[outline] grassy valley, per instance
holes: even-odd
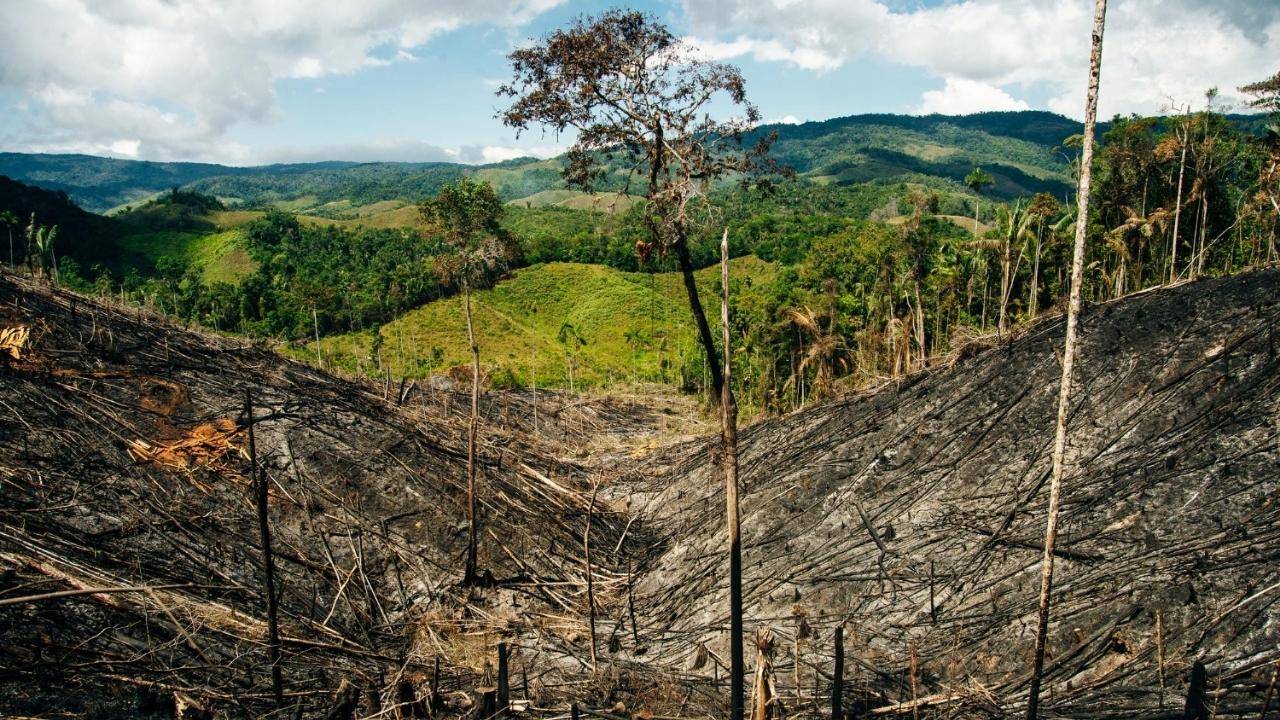
[[[501,387],[555,387],[580,389],[624,385],[637,382],[682,385],[701,384],[702,354],[697,347],[685,291],[678,273],[628,273],[601,265],[555,262],[521,268],[492,288],[474,294],[472,299],[479,345],[491,386]],[[321,338],[318,350],[325,364],[351,373],[420,378],[436,373],[465,370],[470,357],[459,296],[425,304],[372,331]],[[750,255],[732,262],[733,281],[746,286],[772,283],[779,267]],[[718,267],[696,273],[702,295],[711,296],[719,287]],[[315,362],[317,349],[315,341],[289,351],[296,358]]]

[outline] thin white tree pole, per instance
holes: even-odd
[[[1188,104],[1182,129],[1179,134],[1182,145],[1178,179],[1174,223],[1171,239],[1170,265],[1169,282],[1174,283],[1177,279],[1176,262],[1180,217],[1182,206],[1183,181],[1187,150],[1189,140],[1190,104]]]
[[[313,303],[313,324],[316,346],[317,366],[323,369],[323,361],[321,351],[321,343],[318,328],[318,318],[315,305]]]
[[[1047,524],[1042,562],[1037,635],[1027,711],[1027,720],[1037,720],[1047,638],[1053,575],[1054,551],[1058,522],[1073,369],[1076,350],[1077,325],[1080,308],[1091,177],[1091,168],[1096,120],[1106,6],[1106,0],[1095,0],[1095,12],[1093,24],[1080,179],[1078,194],[1078,209],[1066,330],[1056,427]]]
[[[743,634],[742,568],[738,490],[737,426],[737,410],[731,382],[731,363],[729,317],[729,264],[728,231],[726,226],[721,243],[721,266],[722,294],[721,303],[723,382],[721,388],[722,458],[726,497],[726,514],[730,560],[730,720],[742,720],[745,706],[744,677]]]
[[[480,351],[474,334],[470,290],[469,267],[464,266],[463,273],[464,306],[468,342],[472,358],[472,379],[470,392],[471,410],[468,428],[467,465],[467,497],[468,545],[464,571],[464,585],[473,586],[479,583],[477,564],[478,526],[476,492],[476,454],[478,423],[478,402],[480,371]]]

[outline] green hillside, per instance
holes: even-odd
[[[1079,124],[1051,113],[1024,112],[1016,113],[986,113],[963,117],[875,115],[856,116],[780,128],[774,154],[802,175],[821,182],[844,184],[873,181],[907,181],[931,177],[959,184],[974,166],[981,166],[995,177],[996,184],[988,191],[999,197],[1012,197],[1046,191],[1060,195],[1070,187],[1069,170],[1058,147],[1065,138],[1080,131]]]
[[[598,265],[549,262],[517,270],[511,278],[473,295],[474,324],[485,368],[496,385],[528,385],[535,370],[539,387],[569,387],[571,367],[574,387],[592,387],[636,380],[679,382],[682,373],[698,372],[701,355],[696,352],[693,326],[682,282],[677,273],[628,273]],[[321,338],[321,351],[326,363],[351,372],[389,372],[393,376],[421,377],[470,363],[461,297],[452,297],[428,303],[373,331]],[[777,271],[776,266],[749,255],[732,261],[733,278],[745,282],[768,283]],[[714,302],[719,269],[713,266],[697,273],[700,289],[709,305]],[[288,351],[300,359],[315,360],[315,342]]]
[[[441,185],[469,175],[491,182],[505,200],[530,199],[541,203],[541,192],[566,189],[560,174],[562,159],[519,158],[495,164],[476,166],[453,163],[329,162],[240,167],[201,163],[161,163],[72,155],[0,153],[0,174],[22,182],[65,192],[85,209],[102,212],[145,201],[157,193],[179,185],[217,196],[232,205],[275,205],[289,210],[339,219],[353,219],[360,207],[391,201],[416,202],[435,193]],[[991,195],[1006,199],[1046,190],[1059,196],[1070,186],[1069,153],[1059,149],[1065,139],[1080,132],[1080,123],[1047,111],[982,112],[965,116],[869,114],[791,125],[765,126],[756,133],[778,132],[775,155],[802,175],[821,183],[910,182],[959,189],[961,180],[974,166],[981,166],[996,178]],[[623,191],[626,178],[621,165],[614,165],[599,185],[603,191]],[[1259,133],[1263,115],[1234,115],[1227,118],[1244,133]],[[1101,123],[1100,133],[1111,124]]]
[[[222,282],[235,283],[252,273],[256,266],[245,250],[243,232],[237,229],[218,232],[176,231],[154,231],[129,234],[121,238],[122,263],[146,276],[155,274],[162,258],[172,258],[186,265],[196,267],[206,283]]]
[[[175,187],[186,186],[199,180],[215,176],[268,175],[282,176],[321,169],[354,165],[354,163],[333,162],[267,166],[246,168],[206,163],[134,161],[75,154],[48,154],[0,153],[0,174],[31,185],[65,192],[81,207],[94,212],[105,212],[114,208],[145,201],[159,192]]]

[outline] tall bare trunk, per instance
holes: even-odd
[[[251,483],[254,491],[263,556],[268,636],[268,645],[273,693],[276,707],[281,709],[284,705],[283,683],[281,665],[281,644],[278,627],[278,604],[275,580],[275,569],[269,520],[268,491],[267,479],[258,462],[256,451],[256,436],[254,424],[252,392],[245,388],[245,411],[249,445],[249,454],[252,467]]]
[[[1189,122],[1190,112],[1189,104],[1185,114],[1181,137],[1182,143],[1176,199],[1174,223],[1172,232],[1171,243],[1169,283],[1175,282],[1177,278],[1176,262],[1177,256],[1177,249],[1184,180],[1184,176],[1189,133],[1189,129],[1186,123]]]
[[[323,369],[323,364],[321,344],[318,326],[318,318],[315,305],[313,304],[312,312],[313,316],[313,324],[316,346],[317,366]]]
[[[1036,237],[1036,246],[1034,260],[1033,272],[1030,290],[1029,317],[1033,319],[1036,317],[1038,306],[1038,278],[1042,243],[1043,227],[1043,223]]]
[[[1054,549],[1058,523],[1073,367],[1075,358],[1077,326],[1080,309],[1093,149],[1101,67],[1103,35],[1107,0],[1095,0],[1095,12],[1093,25],[1087,98],[1085,112],[1084,137],[1078,198],[1078,219],[1073,252],[1072,271],[1055,438],[1047,524],[1043,555],[1037,632],[1033,668],[1027,710],[1027,719],[1037,719],[1047,637],[1053,576]]]
[[[1207,250],[1206,244],[1208,241],[1208,187],[1204,188],[1204,196],[1201,200],[1201,240],[1199,240],[1199,250],[1194,259],[1194,269],[1192,273],[1192,279],[1198,278],[1204,271],[1204,254]]]
[[[464,302],[468,340],[472,356],[471,411],[468,428],[467,459],[467,492],[468,544],[463,584],[469,586],[478,584],[477,561],[478,525],[476,495],[476,467],[475,460],[478,425],[478,403],[480,372],[480,353],[474,334],[469,282],[463,278]]]
[[[925,311],[921,296],[919,279],[914,282],[914,290],[916,310],[916,335],[918,343],[918,347],[919,363],[920,367],[924,367],[928,356],[926,332],[926,324]]]
[[[592,493],[588,509],[583,541],[588,610],[589,610],[590,652],[593,674],[598,670],[597,649],[596,605],[594,599],[594,592],[593,571],[590,541],[594,510],[598,491],[598,484],[593,483]]]
[[[721,314],[723,353],[723,382],[721,386],[722,454],[726,499],[726,513],[730,562],[730,703],[730,720],[742,720],[744,713],[744,670],[741,548],[738,491],[737,436],[737,408],[731,385],[731,363],[729,317],[729,266],[728,231],[726,227],[721,242],[721,275],[722,285]]]
[[[1002,337],[1006,330],[1006,309],[1012,283],[1011,272],[1012,259],[1011,254],[1012,242],[1006,238],[1003,249],[1003,253],[1001,261],[1002,265],[1001,296],[998,319],[998,332]]]

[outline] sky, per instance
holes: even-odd
[[[525,155],[553,156],[573,140],[536,131],[517,136],[494,117],[503,105],[493,90],[510,75],[506,54],[581,15],[621,6],[651,12],[705,57],[738,64],[747,80],[748,95],[768,122],[800,122],[870,112],[963,114],[986,110],[1044,109],[1078,118],[1083,114],[1092,0],[650,0],[612,4],[570,0],[0,0],[0,151],[85,153],[130,159],[201,161],[241,165],[324,160],[493,162]],[[1207,88],[1218,87],[1217,108],[1243,108],[1238,86],[1280,72],[1280,0],[1110,0],[1105,37],[1100,108],[1103,118],[1119,113],[1158,113],[1175,106],[1204,107]]]

